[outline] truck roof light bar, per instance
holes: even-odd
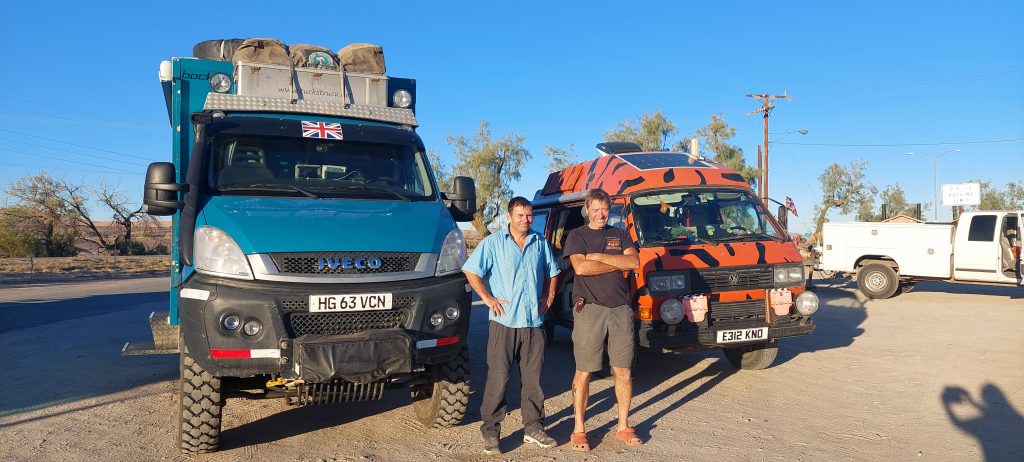
[[[418,126],[415,114],[409,109],[373,106],[351,105],[318,101],[299,100],[293,103],[288,99],[272,98],[231,94],[209,93],[204,107],[206,111],[218,110],[223,111],[268,112],[310,114],[353,118],[385,122],[414,126]]]

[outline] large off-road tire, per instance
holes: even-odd
[[[776,358],[778,351],[778,346],[774,340],[767,343],[730,348],[723,349],[724,356],[735,368],[746,370],[761,370],[769,367]]]
[[[465,345],[457,356],[445,363],[433,367],[434,379],[433,383],[422,384],[411,387],[412,403],[413,409],[417,419],[426,427],[451,427],[459,424],[465,416],[468,407],[470,390],[469,382],[470,372],[468,352]]]
[[[183,453],[206,453],[216,451],[218,447],[221,428],[221,418],[224,401],[222,393],[221,379],[209,373],[193,360],[182,342],[180,357],[180,406],[178,438],[180,448]]]
[[[890,266],[878,263],[871,263],[861,268],[857,274],[857,285],[862,294],[871,299],[886,299],[894,295],[899,288],[899,280],[897,274]]]

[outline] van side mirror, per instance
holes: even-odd
[[[147,170],[144,189],[143,211],[151,215],[164,216],[172,215],[178,210],[184,207],[184,203],[178,197],[178,191],[184,192],[188,190],[188,185],[177,183],[175,179],[175,169],[173,163],[163,162],[155,162],[150,164]]]
[[[788,230],[788,210],[785,206],[781,205],[778,208],[777,216],[778,220],[784,229]]]
[[[476,202],[475,183],[472,178],[462,176],[458,176],[453,179],[453,190],[449,192],[444,193],[445,198],[451,201],[451,205],[449,209],[454,219],[459,222],[467,222],[472,221],[476,212],[477,203]]]

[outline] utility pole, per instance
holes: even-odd
[[[768,163],[769,145],[768,134],[768,121],[771,110],[775,108],[772,103],[781,99],[788,101],[793,101],[785,92],[782,96],[776,95],[771,95],[767,93],[761,94],[748,94],[745,96],[761,100],[762,106],[761,108],[750,111],[747,115],[763,114],[764,132],[763,157],[761,176],[759,183],[763,201],[767,206],[768,200]]]

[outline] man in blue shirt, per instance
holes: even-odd
[[[557,442],[543,431],[544,398],[539,379],[544,360],[545,338],[542,327],[545,314],[554,301],[556,278],[560,270],[551,248],[542,235],[532,231],[532,204],[524,197],[515,197],[508,204],[506,217],[509,223],[508,228],[483,239],[463,267],[469,283],[489,310],[489,334],[487,352],[488,373],[481,408],[482,430],[485,452],[489,454],[499,453],[500,425],[507,411],[506,390],[513,362],[518,360],[522,383],[521,410],[524,428],[524,441],[545,448],[553,447]]]

